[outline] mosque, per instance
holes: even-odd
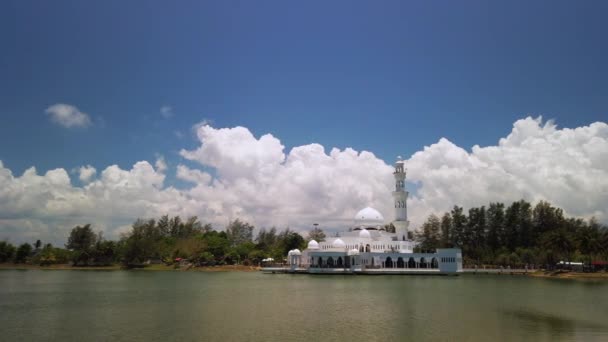
[[[456,274],[462,272],[462,254],[459,248],[438,249],[433,253],[413,253],[416,242],[409,239],[408,234],[409,223],[407,212],[407,201],[408,193],[405,188],[406,171],[402,160],[398,159],[394,167],[395,189],[392,193],[395,211],[394,219],[391,223],[394,228],[394,232],[387,230],[386,222],[382,214],[374,208],[367,207],[359,211],[354,218],[354,227],[322,242],[311,240],[304,251],[296,249],[289,252],[288,257],[289,267],[283,270],[294,273],[351,274]],[[268,268],[262,270],[274,273],[281,271]]]

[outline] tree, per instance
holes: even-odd
[[[422,231],[417,235],[417,239],[419,243],[419,246],[422,251],[427,251],[436,249],[440,243],[440,235],[441,223],[439,218],[435,214],[431,214],[424,223],[422,227]]]
[[[33,246],[28,243],[24,243],[17,248],[15,255],[15,263],[25,263],[30,255],[32,251],[32,247]]]
[[[264,227],[259,231],[258,235],[255,240],[257,245],[255,246],[259,249],[264,251],[269,252],[274,248],[277,240],[276,228],[272,227],[268,232]]]
[[[296,232],[292,231],[288,228],[287,228],[277,236],[277,251],[281,255],[274,255],[281,258],[287,255],[290,250],[295,249],[302,249],[305,245],[305,240],[301,235]]]
[[[207,250],[213,255],[216,260],[221,260],[225,256],[228,251],[230,246],[230,242],[228,240],[225,232],[218,233],[217,231],[213,231],[205,234],[204,239],[207,244]]]
[[[573,241],[565,228],[561,228],[556,230],[552,230],[545,233],[542,239],[542,244],[545,249],[552,255],[556,256],[560,258],[564,261],[570,261],[570,258],[575,248],[574,242]],[[548,260],[554,262],[559,260]]]
[[[440,246],[444,248],[449,248],[453,247],[452,234],[452,221],[451,217],[449,213],[445,213],[442,217],[441,222],[441,229]]]
[[[504,203],[490,203],[488,209],[486,213],[487,217],[487,245],[489,249],[493,251],[499,248],[502,242],[501,238],[503,235],[505,219],[504,214]]]
[[[127,266],[131,266],[140,264],[152,257],[161,257],[160,252],[160,243],[163,238],[154,219],[148,220],[137,219],[132,226],[131,232],[123,238],[122,245],[123,257],[123,261]]]
[[[457,246],[466,249],[465,243],[467,242],[466,231],[467,217],[463,213],[463,207],[454,206],[451,212],[452,224],[452,241],[456,247]]]
[[[54,249],[51,244],[47,244],[41,251],[38,256],[38,258],[37,262],[40,266],[44,266],[56,263],[57,261],[57,257],[56,257]]]
[[[589,223],[581,227],[577,232],[576,237],[578,248],[580,252],[587,255],[590,261],[602,250],[601,231],[600,226],[597,222],[595,218],[590,218]]]
[[[15,246],[6,241],[0,241],[0,262],[3,263],[12,260],[16,250]]]
[[[485,206],[481,206],[480,208],[472,208],[469,210],[468,223],[467,227],[469,231],[466,235],[468,240],[466,244],[470,247],[469,251],[476,255],[470,255],[471,258],[479,258],[481,251],[485,245],[486,235],[486,213]]]
[[[86,225],[73,228],[68,239],[66,246],[66,248],[73,251],[73,265],[76,266],[81,262],[87,266],[97,239],[96,235],[91,228],[90,224],[86,224]]]
[[[394,233],[396,232],[396,228],[392,222],[390,223],[386,224],[385,223],[384,228],[387,233]]]
[[[324,241],[326,237],[326,234],[323,232],[324,231],[316,226],[308,233],[307,241],[316,240],[314,241],[320,242]]]
[[[236,219],[228,224],[226,228],[226,233],[230,242],[232,246],[236,246],[243,243],[252,241],[253,236],[253,232],[254,226],[251,225],[238,219]]]

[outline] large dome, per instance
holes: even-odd
[[[366,207],[358,212],[355,216],[355,221],[358,226],[362,226],[364,227],[369,226],[373,226],[382,225],[384,222],[384,218],[380,212],[375,209],[370,207]]]

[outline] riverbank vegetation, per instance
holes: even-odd
[[[462,207],[456,206],[449,212],[445,213],[440,217],[433,214],[429,216],[416,236],[420,250],[434,250],[435,248],[460,247],[463,253],[465,266],[486,265],[521,267],[528,265],[538,265],[542,267],[551,268],[560,261],[575,261],[588,263],[599,260],[608,260],[608,228],[600,224],[593,218],[586,220],[566,216],[562,210],[545,201],[541,201],[534,206],[528,202],[521,200],[506,206],[502,203],[491,203],[487,206],[469,208],[467,216]]]
[[[38,240],[33,244],[26,243],[16,246],[0,240],[0,263],[28,264],[41,266],[70,264],[74,267],[110,267],[114,265],[131,268],[152,265],[174,265],[186,263],[196,267],[210,267],[226,265],[260,265],[263,259],[273,259],[278,263],[283,261],[289,250],[297,248],[304,249],[308,239],[323,241],[327,235],[315,225],[306,238],[289,229],[262,228],[254,238],[254,226],[237,218],[219,231],[193,217],[183,220],[178,216],[165,215],[157,219],[137,219],[129,231],[116,241],[105,239],[101,233],[96,233],[90,224],[72,228],[63,248],[45,244]],[[560,260],[587,262],[608,260],[608,229],[594,219],[586,220],[566,217],[562,210],[543,200],[535,205],[522,200],[506,206],[502,203],[491,203],[487,206],[473,207],[466,214],[462,207],[455,206],[451,211],[440,216],[430,215],[415,236],[419,243],[417,251],[431,251],[437,248],[460,247],[463,251],[465,267],[488,265],[520,267],[532,265],[550,268]]]
[[[105,267],[117,264],[130,268],[156,264],[171,265],[186,261],[189,265],[203,267],[229,265],[259,265],[263,259],[268,258],[281,262],[290,249],[306,247],[304,237],[288,228],[280,231],[275,228],[266,229],[262,228],[254,239],[253,233],[254,227],[248,223],[237,219],[231,222],[221,231],[216,231],[208,224],[201,223],[196,216],[183,221],[179,216],[171,217],[165,215],[158,219],[136,220],[128,233],[124,234],[118,241],[106,240],[101,233],[95,233],[90,224],[72,228],[64,248],[58,248],[48,244],[43,246],[39,240],[33,245],[25,243],[16,247],[5,241],[0,242],[0,263],[31,264],[44,266],[48,265],[69,263],[75,267]]]

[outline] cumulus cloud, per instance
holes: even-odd
[[[168,168],[164,156],[160,155],[157,155],[157,158],[155,164],[156,170],[161,173],[164,173],[167,169]]]
[[[130,170],[124,170],[115,165],[109,166],[83,186],[72,186],[67,172],[62,169],[51,170],[42,175],[32,167],[17,177],[0,163],[0,238],[27,239],[39,232],[40,238],[57,237],[63,242],[72,225],[91,222],[109,237],[117,237],[136,217],[154,217],[167,213],[184,216],[197,215],[204,221],[222,228],[230,219],[243,218],[259,227],[273,225],[307,231],[315,221],[330,231],[347,228],[357,210],[368,205],[379,209],[388,220],[393,216],[391,192],[394,186],[393,167],[369,152],[334,148],[328,151],[319,144],[297,146],[287,152],[279,139],[269,134],[257,138],[245,127],[215,128],[208,125],[200,125],[195,129],[200,145],[192,150],[181,150],[180,155],[195,166],[177,165],[175,176],[189,185],[182,190],[165,185],[166,162],[160,156],[154,166],[145,161],[137,162]],[[583,217],[595,216],[603,222],[608,222],[608,210],[604,205],[608,200],[608,124],[600,122],[573,129],[560,129],[552,122],[543,123],[541,119],[526,118],[515,122],[511,133],[493,146],[475,146],[469,151],[443,138],[415,153],[406,161],[409,181],[417,185],[408,203],[410,218],[415,229],[431,212],[439,213],[448,210],[455,204],[467,207],[486,204],[491,201],[511,202],[523,198],[533,202],[544,199],[565,209],[568,214]]]
[[[473,146],[471,153],[444,139],[414,154],[408,162],[411,179],[421,183],[421,187],[411,204],[421,212],[440,211],[447,210],[453,203],[468,207],[495,201],[511,202],[523,198],[530,201],[548,200],[553,204],[563,208],[570,215],[586,217],[595,216],[605,222],[608,218],[608,212],[603,205],[608,199],[608,124],[597,122],[585,127],[560,129],[551,121],[543,123],[541,117],[534,119],[529,117],[515,122],[511,133],[499,141],[498,145],[485,147]]]
[[[86,113],[82,112],[74,106],[67,104],[63,104],[59,103],[51,106],[46,109],[46,114],[50,116],[52,121],[62,126],[67,128],[80,127],[89,127],[92,123],[90,116]]]
[[[165,105],[160,108],[160,112],[161,116],[165,119],[168,119],[174,116],[173,108],[170,106]]]
[[[96,173],[96,169],[90,165],[86,165],[88,166],[83,166],[78,169],[79,174],[79,178],[82,183],[89,183],[95,175]]]

